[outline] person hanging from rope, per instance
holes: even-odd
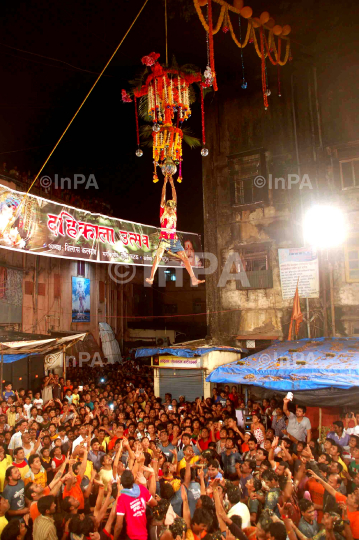
[[[156,253],[151,271],[150,278],[146,278],[146,282],[152,285],[154,280],[154,276],[165,251],[175,254],[181,259],[191,278],[192,284],[195,286],[202,283],[206,280],[199,280],[195,275],[185,251],[176,233],[177,215],[177,196],[172,176],[165,176],[161,199],[160,216],[161,229],[160,240]],[[166,201],[166,190],[168,179],[170,183],[172,191],[172,199]]]

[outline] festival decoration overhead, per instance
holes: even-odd
[[[205,147],[204,102],[204,95],[203,88],[211,86],[212,82],[211,72],[207,70],[203,77],[199,71],[192,71],[188,72],[178,67],[165,67],[158,62],[159,54],[153,52],[149,55],[142,58],[141,62],[151,70],[147,76],[144,83],[133,89],[135,108],[137,143],[138,147],[136,154],[139,158],[144,154],[140,146],[140,134],[138,118],[138,100],[142,100],[141,104],[146,106],[145,116],[149,119],[152,125],[153,153],[154,170],[153,181],[158,182],[157,169],[159,165],[164,176],[171,177],[179,170],[177,181],[182,182],[182,157],[183,123],[191,117],[191,104],[194,94],[192,88],[193,83],[198,83],[200,87],[202,122],[202,145],[201,156],[207,156],[209,151]],[[122,90],[122,100],[127,103],[132,100],[125,90]]]
[[[244,76],[243,48],[249,43],[253,43],[256,51],[261,61],[262,85],[264,108],[268,109],[268,98],[271,94],[268,84],[266,62],[267,58],[277,68],[278,86],[278,95],[281,96],[280,85],[280,66],[284,66],[287,62],[292,60],[289,36],[291,29],[290,25],[281,26],[275,24],[275,20],[265,11],[258,17],[252,18],[253,12],[252,8],[244,5],[243,0],[233,0],[233,6],[224,0],[193,0],[199,18],[206,32],[208,65],[212,78],[214,91],[218,89],[215,69],[213,36],[221,29],[225,33],[229,32],[234,42],[241,49],[242,77],[242,88],[247,89],[247,83]],[[231,14],[239,15],[239,40],[238,40],[232,24]],[[221,5],[217,24],[213,23],[213,3]],[[243,24],[247,25],[246,34],[242,42]],[[284,39],[285,45],[285,53],[282,59],[282,43]]]

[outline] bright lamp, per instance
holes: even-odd
[[[342,212],[339,208],[323,205],[315,205],[309,209],[305,215],[303,224],[304,234],[304,239],[306,243],[320,249],[326,249],[338,246],[344,242],[346,235],[346,225],[344,216]]]

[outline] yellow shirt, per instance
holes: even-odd
[[[39,472],[39,473],[34,474],[31,470],[30,468],[29,472],[25,475],[24,481],[25,487],[29,482],[34,482],[40,484],[44,489],[47,485],[47,474],[43,467],[42,466]]]
[[[4,517],[6,516],[1,516],[0,519],[0,538],[2,533],[2,532],[5,527],[8,523],[8,520]]]
[[[347,472],[348,474],[348,470],[347,466],[341,458],[339,456],[338,463],[340,463],[342,465],[343,469],[342,474],[341,472],[340,477],[344,479],[345,477],[344,472]]]
[[[182,458],[178,464],[177,471],[179,473],[181,469],[186,467],[186,462],[185,458]],[[193,456],[195,457],[191,458],[190,464],[192,465],[197,462],[200,458],[200,456]]]
[[[16,414],[17,413],[7,412],[7,422],[10,427],[14,427],[16,422]]]
[[[0,492],[2,492],[4,488],[5,479],[5,475],[6,469],[12,465],[13,460],[11,456],[9,455],[5,455],[4,459],[0,462]]]

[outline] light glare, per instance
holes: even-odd
[[[346,228],[344,216],[341,210],[338,208],[327,206],[315,205],[306,212],[303,225],[305,242],[314,247],[322,249],[326,249],[338,246],[344,242],[346,235]]]

